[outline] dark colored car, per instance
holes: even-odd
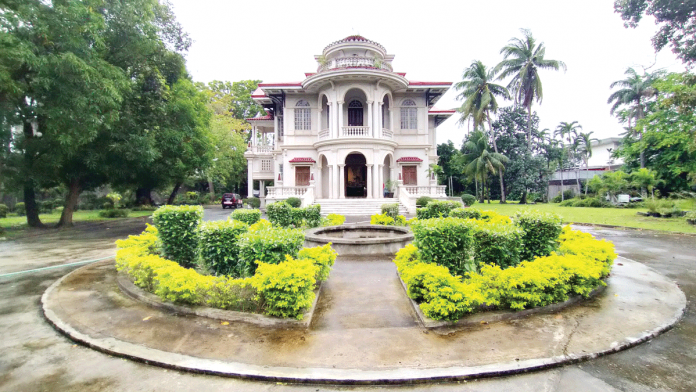
[[[223,209],[228,208],[233,208],[243,207],[243,202],[241,197],[239,194],[229,193],[225,193],[222,197],[222,201],[221,201]]]

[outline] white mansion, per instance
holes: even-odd
[[[387,202],[389,200],[368,200],[394,197],[411,213],[415,212],[415,199],[423,195],[445,199],[444,186],[439,186],[429,166],[438,162],[436,146],[436,126],[453,114],[455,110],[439,110],[432,107],[451,86],[450,82],[409,81],[403,73],[392,71],[394,55],[388,54],[383,46],[356,34],[330,44],[315,58],[318,63],[317,73],[307,73],[303,82],[287,83],[261,83],[251,97],[266,109],[266,116],[247,119],[252,125],[252,138],[245,156],[248,161],[248,195],[252,194],[254,181],[258,181],[262,203],[294,197],[302,198],[302,205],[349,202],[345,199],[362,198],[363,205]],[[273,179],[274,186],[266,188],[265,182]]]

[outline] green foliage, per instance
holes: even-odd
[[[590,197],[586,198],[580,197],[574,197],[576,198],[567,199],[560,203],[560,206],[577,207],[591,207],[596,208],[607,207],[611,207],[611,205],[600,197]]]
[[[323,217],[322,222],[321,226],[338,226],[343,225],[346,219],[346,217],[342,215],[338,214],[328,214],[324,219]]]
[[[249,198],[243,200],[244,203],[250,206],[254,209],[259,209],[260,207],[260,199],[255,197],[249,197]]]
[[[476,203],[476,197],[472,195],[468,194],[462,194],[461,197],[463,202],[465,206],[469,207]]]
[[[479,265],[488,264],[497,265],[504,269],[510,267],[517,265],[520,261],[520,254],[522,250],[522,229],[513,225],[504,223],[493,223],[482,221],[478,221],[475,226],[473,235],[474,239],[474,258]]]
[[[284,262],[275,264],[260,263],[256,274],[252,279],[252,283],[258,292],[259,296],[266,305],[264,313],[268,315],[280,317],[293,317],[302,320],[304,310],[311,306],[315,298],[314,290],[317,273],[317,268],[311,259],[295,260],[288,255]]]
[[[105,209],[107,210],[103,210],[99,211],[99,216],[105,218],[122,218],[127,217],[130,211],[127,209]]]
[[[380,214],[376,214],[371,216],[370,224],[375,225],[398,226],[406,226],[406,218],[402,215],[397,215],[395,219],[385,213]]]
[[[562,192],[562,194],[560,193],[553,198],[551,200],[552,203],[560,203],[563,201],[569,200],[575,197],[575,193],[573,189],[567,189]]]
[[[18,216],[22,216],[26,214],[25,205],[25,203],[23,202],[17,202],[14,207],[14,211]]]
[[[397,203],[387,203],[389,204],[385,204],[381,205],[381,213],[394,219],[399,215],[399,204]]]
[[[460,208],[455,208],[450,211],[449,216],[454,218],[469,219],[481,219],[481,211],[477,209],[469,208],[464,208],[458,207]]]
[[[299,208],[301,205],[301,199],[296,197],[291,197],[284,201],[292,207],[297,208]]]
[[[222,276],[216,278],[213,282],[206,287],[205,296],[205,302],[208,306],[221,309],[251,312],[261,312],[261,305],[258,294],[256,290],[251,283],[251,278],[242,279],[238,279],[231,277]]]
[[[619,194],[626,192],[629,188],[629,175],[621,170],[612,172],[607,172],[599,176],[593,177],[589,182],[589,187],[601,195],[609,194],[612,201]]]
[[[431,197],[427,196],[420,196],[416,201],[416,205],[421,207],[425,207],[433,200]],[[384,211],[385,210],[381,211],[384,212]]]
[[[238,244],[240,251],[239,262],[243,264],[243,270],[244,276],[252,276],[256,271],[257,266],[259,262],[271,264],[277,264],[283,261],[286,255],[296,257],[304,242],[304,232],[300,229],[287,229],[274,227],[256,232],[249,232],[241,235],[238,240]]]
[[[157,209],[153,214],[153,221],[158,230],[158,234],[162,247],[164,257],[175,261],[184,267],[192,267],[197,257],[199,226],[202,220],[203,214],[203,208],[199,206],[164,206]]]
[[[299,251],[297,258],[300,259],[307,259],[312,260],[313,264],[317,267],[316,281],[324,281],[329,278],[329,274],[337,256],[337,252],[331,248],[331,243],[322,246],[319,246],[311,248],[304,248]]]
[[[308,206],[303,209],[303,213],[304,223],[306,226],[311,228],[320,226],[322,222],[321,211],[321,206],[317,204],[318,205],[312,205]]]
[[[252,225],[257,222],[261,219],[261,211],[257,209],[237,209],[232,212],[231,218],[236,221],[244,222],[248,225]]]
[[[416,219],[420,220],[421,219],[428,219],[430,218],[428,209],[424,207],[422,208],[417,208],[416,213]]]
[[[9,209],[5,204],[0,204],[0,218],[6,218],[8,213]]]
[[[531,260],[536,257],[548,256],[552,252],[558,248],[558,238],[561,232],[561,217],[556,214],[530,210],[525,211],[520,211],[513,217],[515,224],[521,228],[524,232],[522,237],[523,247],[521,255],[522,260]]]
[[[452,201],[439,201],[435,200],[428,203],[426,207],[417,210],[417,215],[418,219],[426,219],[444,217],[448,217],[451,210],[462,207],[460,203]],[[419,215],[419,210],[423,210]]]
[[[249,225],[243,221],[234,220],[232,221],[218,221],[204,222],[200,227],[199,253],[203,263],[207,269],[216,275],[223,275],[242,276],[243,272],[243,264],[239,263],[239,249],[238,242],[239,236],[248,231]]]
[[[280,201],[267,205],[266,209],[266,213],[269,219],[269,221],[275,225],[282,227],[289,227],[295,223],[296,218],[293,214],[292,207],[287,203],[283,201]]]
[[[452,274],[462,274],[476,269],[473,257],[473,236],[475,229],[475,224],[471,221],[455,218],[440,218],[436,219],[419,220],[410,224],[414,235],[414,244],[419,249],[422,261],[428,263],[434,263],[446,267]]]

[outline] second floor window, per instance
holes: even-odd
[[[417,129],[417,111],[416,104],[412,99],[408,99],[403,101],[401,109],[401,129]]]
[[[308,102],[304,100],[298,101],[294,110],[295,118],[295,130],[311,130],[311,109],[308,107],[310,106]]]

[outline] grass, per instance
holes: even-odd
[[[18,216],[15,214],[10,214],[5,218],[0,218],[0,227],[11,230],[22,230],[28,228],[25,216]],[[73,215],[73,222],[96,221],[110,221],[127,218],[104,218],[99,216],[99,210],[88,210],[86,211],[76,211]],[[53,213],[47,214],[40,214],[41,221],[45,224],[53,224],[59,221],[61,213],[55,210]],[[128,218],[150,216],[153,212],[151,211],[130,211]]]
[[[561,216],[566,223],[580,223],[609,225],[681,233],[696,233],[696,226],[688,224],[684,217],[678,218],[657,218],[640,216],[636,212],[647,212],[647,209],[617,208],[563,207],[555,203],[527,205],[521,205],[512,203],[501,204],[497,201],[484,204],[476,203],[471,207],[486,210],[492,210],[505,215],[511,215],[520,210],[531,209],[555,213]]]

